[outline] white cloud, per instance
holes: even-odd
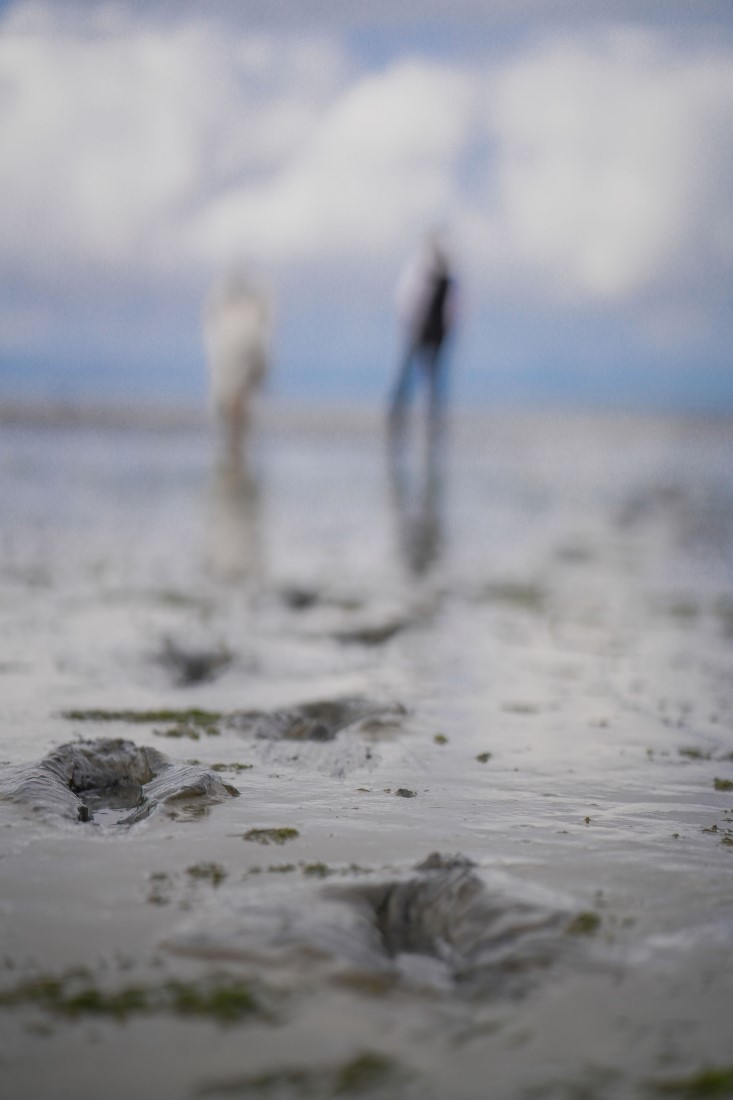
[[[636,293],[678,282],[685,267],[698,276],[715,241],[719,241],[718,262],[731,263],[729,195],[733,186],[733,165],[730,161],[733,122],[733,57],[723,52],[687,58],[666,50],[649,36],[618,33],[601,45],[567,40],[552,44],[503,68],[492,84],[486,124],[498,144],[493,214],[502,240],[507,264],[565,297],[621,299]]]
[[[275,40],[265,35],[232,38],[216,27],[191,23],[167,31],[104,15],[84,31],[58,23],[50,8],[36,7],[31,21],[10,20],[0,35],[0,161],[3,165],[3,203],[0,209],[0,239],[7,259],[21,268],[57,272],[78,266],[169,269],[179,262],[187,221],[210,193],[236,179],[265,176],[308,140],[316,111],[343,77],[340,50],[328,42]]]
[[[7,263],[29,283],[93,282],[100,272],[127,279],[177,280],[247,256],[272,269],[314,265],[314,279],[392,265],[400,251],[431,221],[448,221],[471,284],[495,300],[580,306],[590,302],[616,306],[653,299],[659,317],[695,296],[691,317],[707,316],[704,287],[730,279],[733,266],[733,157],[733,50],[724,46],[674,50],[657,31],[579,33],[544,39],[504,57],[441,60],[405,56],[366,71],[337,36],[310,37],[263,30],[253,33],[196,14],[155,23],[120,7],[96,7],[91,18],[76,18],[48,3],[20,4],[0,25],[0,245]]]
[[[203,253],[223,258],[234,244],[277,259],[381,259],[430,221],[440,217],[453,202],[456,184],[454,164],[469,138],[469,108],[472,92],[470,79],[449,69],[408,61],[379,74],[358,78],[323,112],[313,130],[311,141],[270,176],[256,183],[235,187],[209,204],[195,228],[193,243]]]

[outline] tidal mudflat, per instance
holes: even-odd
[[[443,461],[427,476],[414,458],[390,469],[377,417],[325,411],[269,415],[252,468],[217,466],[206,434],[197,426],[4,423],[0,444],[0,1094],[18,1100],[232,1097],[541,1100],[733,1096],[733,426],[727,422],[569,415],[456,417]]]

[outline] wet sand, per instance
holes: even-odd
[[[0,796],[0,1094],[14,1098],[243,1097],[597,1098],[733,1095],[733,487],[733,426],[728,422],[565,415],[455,418],[443,463],[429,480],[417,460],[390,474],[378,417],[315,410],[269,414],[249,470],[216,464],[209,438],[196,421],[44,423],[4,422],[0,441]],[[119,740],[152,753],[150,772],[117,767]],[[50,760],[64,762],[62,794],[44,788]]]

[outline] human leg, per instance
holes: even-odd
[[[441,435],[444,425],[446,397],[446,385],[445,370],[441,343],[434,343],[426,350],[425,365],[428,387],[428,425],[431,442],[437,442]]]
[[[400,429],[403,425],[412,386],[413,362],[415,354],[415,348],[410,346],[403,358],[389,405],[389,424],[391,429],[396,430]]]

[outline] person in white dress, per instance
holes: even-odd
[[[204,309],[204,338],[208,370],[210,407],[213,418],[222,432],[225,445],[231,455],[239,455],[250,426],[253,395],[262,384],[270,363],[271,314],[269,299],[240,274],[217,280],[207,296]]]

